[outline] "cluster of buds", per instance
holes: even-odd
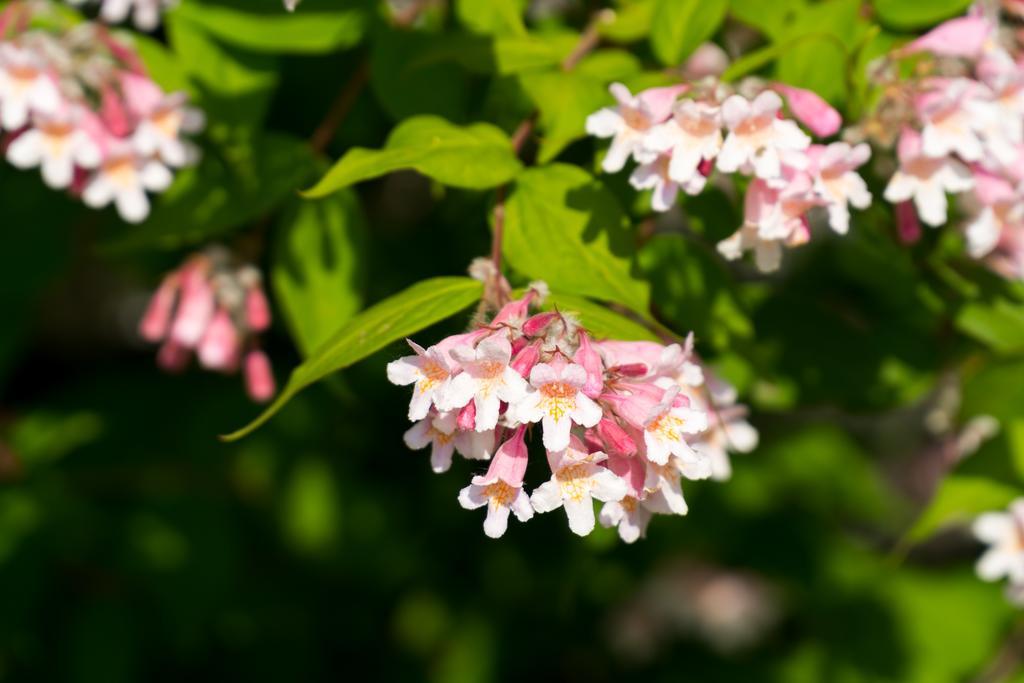
[[[569,315],[556,311],[533,313],[529,310],[542,296],[543,286],[534,286],[521,298],[503,305],[490,321],[424,349],[410,340],[414,354],[388,364],[388,378],[393,384],[414,386],[408,417],[416,424],[404,435],[407,445],[416,450],[430,446],[433,471],[442,473],[450,467],[454,451],[469,459],[490,461],[486,473],[477,475],[458,496],[465,509],[487,508],[484,532],[495,539],[505,532],[510,512],[525,523],[535,513],[564,508],[572,532],[587,536],[595,526],[594,498],[605,503],[599,517],[604,526],[616,526],[622,539],[630,543],[643,536],[652,513],[687,514],[681,479],[727,478],[729,471],[727,450],[752,450],[758,437],[738,405],[720,411],[713,401],[730,393],[722,383],[706,381],[689,339],[685,345],[621,341],[597,341]],[[529,459],[527,436],[538,422],[550,477],[527,494],[524,483]]]
[[[184,93],[165,94],[147,75],[136,52],[111,38],[104,27],[86,22],[57,35],[47,30],[27,29],[33,7],[14,1],[0,13],[0,123],[6,134],[6,159],[20,169],[40,168],[44,182],[53,189],[67,189],[95,209],[114,204],[123,220],[140,223],[151,211],[147,193],[167,190],[173,179],[172,170],[193,163],[198,153],[181,135],[199,130],[204,123],[201,113],[187,107]]]
[[[242,368],[248,393],[253,400],[261,402],[269,400],[275,392],[274,379],[268,358],[258,345],[257,336],[270,327],[271,319],[270,308],[263,290],[261,273],[252,265],[238,265],[228,251],[218,247],[212,247],[190,257],[181,267],[166,276],[153,296],[140,323],[140,334],[145,340],[162,344],[157,355],[158,365],[169,371],[181,371],[186,367],[194,351],[201,367],[231,375]]]
[[[745,200],[743,226],[717,246],[721,254],[732,261],[753,250],[757,267],[765,273],[779,268],[783,247],[801,245],[810,239],[808,212],[815,207],[827,209],[829,226],[840,234],[848,232],[851,206],[865,209],[872,200],[864,181],[856,171],[870,156],[869,146],[836,142],[826,145],[812,144],[811,137],[801,130],[797,120],[818,137],[835,135],[842,123],[839,113],[813,92],[781,84],[767,85],[750,78],[735,89],[709,75],[701,80],[675,86],[648,89],[633,96],[625,86],[617,83],[609,87],[618,104],[589,115],[585,126],[590,134],[612,140],[601,167],[607,172],[619,172],[631,157],[637,164],[629,179],[636,190],[652,189],[652,209],[666,212],[675,202],[680,191],[693,196],[702,192],[714,170],[727,174],[738,173],[751,177]],[[789,111],[796,120],[783,117],[784,98]]]
[[[1005,577],[1008,581],[1006,593],[1010,601],[1020,606],[1024,606],[1024,499],[1018,499],[1012,503],[1006,512],[993,512],[982,514],[975,521],[972,528],[974,536],[989,547],[977,562],[976,571],[979,577],[986,581],[997,581]]]
[[[919,221],[934,227],[946,224],[948,212],[947,193],[964,195],[962,205],[970,215],[964,226],[968,252],[1008,278],[1024,278],[1024,134],[1024,55],[1020,48],[1019,37],[1012,29],[1001,29],[999,11],[988,11],[979,3],[966,16],[953,19],[888,55],[873,67],[873,81],[880,83],[881,95],[872,114],[862,126],[863,133],[883,145],[895,145],[899,166],[890,180],[883,196],[897,205],[897,221],[905,241],[913,241],[921,234]]]
[[[99,16],[101,20],[107,23],[116,24],[123,22],[131,15],[136,28],[143,31],[154,31],[159,25],[162,12],[173,5],[178,0],[68,0],[69,4],[76,6],[100,3]]]

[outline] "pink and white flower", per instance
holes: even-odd
[[[66,189],[72,184],[75,167],[92,170],[100,163],[101,157],[100,149],[84,129],[78,126],[78,116],[68,109],[54,115],[38,114],[34,116],[34,125],[14,139],[7,150],[7,158],[14,166],[24,169],[40,167],[44,181],[52,189]]]
[[[188,164],[197,154],[192,146],[182,138],[182,133],[196,133],[202,129],[204,122],[201,112],[186,106],[187,96],[183,93],[165,94],[151,79],[129,72],[121,75],[121,84],[128,109],[137,121],[132,137],[132,142],[139,154],[145,156],[156,156],[170,167],[179,168]]]
[[[139,223],[147,217],[150,211],[150,203],[146,191],[161,192],[169,187],[173,178],[167,167],[158,161],[141,157],[127,143],[111,141],[100,164],[86,186],[82,196],[83,201],[92,208],[102,208],[113,202],[123,220],[132,223]]]
[[[652,127],[666,119],[676,98],[687,87],[681,86],[648,89],[634,96],[622,83],[614,83],[608,88],[619,104],[614,107],[605,108],[587,117],[586,132],[600,138],[613,138],[601,166],[606,172],[613,173],[622,169],[630,156],[642,164],[651,160],[657,154],[646,148],[646,138]]]
[[[613,472],[600,464],[607,456],[602,452],[588,453],[579,438],[573,437],[565,450],[547,453],[552,473],[552,478],[536,489],[530,498],[533,508],[540,513],[549,512],[564,506],[568,518],[570,529],[579,536],[587,536],[594,528],[596,520],[593,505],[593,499],[607,502],[621,500],[627,493],[627,484]]]
[[[996,581],[1005,577],[1009,580],[1008,593],[1013,598],[1024,598],[1024,528],[1024,499],[1018,499],[1012,503],[1007,512],[992,512],[981,515],[975,521],[972,528],[975,538],[990,546],[977,562],[976,572],[983,581]]]
[[[700,168],[701,162],[715,159],[722,147],[723,142],[721,113],[719,107],[713,104],[692,100],[680,100],[673,109],[673,118],[651,130],[647,143],[650,148],[662,152],[671,152],[666,175],[673,182],[684,187],[688,194],[697,194],[703,189],[706,179]]]
[[[431,445],[431,462],[432,470],[436,473],[441,473],[447,471],[451,465],[457,433],[457,415],[453,412],[439,413],[432,413],[414,424],[404,435],[404,442],[411,450],[421,450]]]
[[[778,113],[783,103],[778,94],[766,89],[751,101],[740,95],[732,95],[723,102],[721,110],[722,118],[729,131],[720,151],[717,162],[718,169],[729,173],[737,171],[751,173],[764,180],[774,180],[781,176],[783,163],[798,167],[803,165],[801,152],[810,145],[810,138],[799,129],[795,122],[778,118]]]
[[[989,99],[987,89],[978,82],[964,78],[938,83],[942,90],[937,89],[919,98],[918,111],[924,123],[921,133],[921,152],[925,157],[939,158],[955,154],[965,161],[971,162],[980,160],[984,154],[985,148],[982,133],[986,128],[993,129],[998,120],[998,112]]]
[[[506,337],[501,335],[492,335],[479,342],[475,348],[464,346],[454,348],[451,352],[451,357],[460,363],[463,371],[452,379],[444,393],[441,408],[446,409],[462,408],[472,401],[475,407],[475,429],[480,432],[494,429],[497,424],[502,402],[516,404],[524,398],[527,392],[527,383],[519,373],[510,366],[511,354],[511,345]]]
[[[602,412],[600,407],[582,391],[587,379],[587,372],[581,364],[557,362],[541,363],[534,366],[530,374],[530,383],[534,389],[514,405],[513,418],[522,423],[541,422],[543,427],[543,444],[548,451],[562,451],[569,447],[570,431],[573,424],[588,428],[597,425],[601,418]]]
[[[855,170],[864,164],[870,156],[870,147],[863,143],[853,146],[843,142],[836,142],[826,146],[812,145],[807,152],[810,163],[808,170],[813,179],[814,191],[825,199],[831,228],[839,234],[847,234],[849,227],[850,214],[849,206],[859,209],[866,209],[872,201],[872,197],[863,178]]]
[[[891,178],[884,193],[885,199],[893,204],[912,199],[922,221],[931,226],[940,226],[947,221],[947,192],[958,193],[969,190],[975,185],[970,173],[962,163],[951,158],[935,158],[923,154],[921,136],[915,131],[906,128],[901,135],[898,147],[900,167]]]
[[[45,62],[36,52],[28,48],[22,48],[10,42],[0,43],[0,123],[8,130],[13,131],[19,129],[27,124],[31,113],[56,114],[61,106],[61,97],[55,80],[49,71]]]
[[[500,538],[507,529],[509,513],[514,513],[519,522],[525,522],[532,518],[534,511],[529,497],[523,489],[523,481],[528,461],[528,455],[525,443],[525,427],[519,427],[513,436],[500,446],[492,459],[487,474],[473,477],[471,484],[460,491],[459,502],[464,509],[476,509],[487,506],[487,514],[484,524],[485,534],[492,538]]]
[[[449,360],[443,350],[435,346],[425,350],[413,341],[406,340],[416,355],[403,357],[388,364],[387,369],[388,380],[393,384],[402,386],[414,384],[413,394],[409,407],[408,416],[411,421],[424,420],[433,404],[441,409],[442,399],[450,384],[454,373],[457,369]]]

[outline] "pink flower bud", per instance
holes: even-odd
[[[215,298],[213,290],[206,278],[205,264],[198,262],[190,262],[181,271],[181,298],[171,330],[170,335],[177,343],[188,348],[194,348],[203,336],[214,312]]]
[[[827,137],[837,133],[842,124],[842,119],[839,113],[821,97],[812,91],[779,83],[772,86],[785,96],[790,110],[796,119],[802,123],[816,135],[820,137]]]
[[[240,350],[240,341],[238,332],[230,315],[225,309],[219,308],[215,313],[207,328],[205,333],[198,346],[197,353],[200,363],[206,368],[223,371],[230,371],[237,367]]]
[[[697,80],[710,76],[719,76],[728,68],[730,61],[726,52],[714,42],[705,42],[696,49],[686,62],[684,66],[684,73],[688,79]]]
[[[276,390],[275,383],[269,360],[265,353],[259,349],[252,349],[246,354],[244,372],[247,391],[250,397],[256,402],[264,402],[272,398]]]
[[[624,480],[630,488],[630,494],[637,498],[643,494],[646,474],[646,467],[639,458],[610,455],[604,464],[614,473]]]
[[[511,361],[510,366],[515,370],[523,377],[528,379],[531,371],[538,362],[540,358],[540,347],[539,343],[533,343],[523,348]]]
[[[895,212],[897,227],[897,231],[901,242],[908,245],[916,243],[922,237],[922,229],[915,209],[911,201],[898,202],[895,206]]]
[[[637,98],[647,109],[650,114],[653,123],[659,123],[668,119],[671,114],[672,108],[679,96],[688,90],[689,85],[680,85],[647,89],[637,94]]]
[[[710,176],[714,168],[715,163],[715,159],[702,159],[698,165],[698,172],[706,178]]]
[[[130,133],[133,127],[124,103],[116,92],[108,86],[102,90],[101,95],[100,117],[108,130],[116,137],[125,137]]]
[[[146,76],[129,72],[122,72],[120,79],[121,91],[128,110],[137,117],[146,117],[160,105],[165,96],[160,87]]]
[[[457,426],[460,431],[472,432],[475,431],[476,417],[476,406],[475,401],[471,400],[460,411],[457,418]]]
[[[500,446],[492,459],[486,475],[479,480],[486,482],[495,482],[499,479],[514,487],[518,487],[522,485],[528,462],[528,452],[525,443],[525,425],[517,428],[513,435]],[[474,483],[479,479],[474,478]]]
[[[902,48],[899,52],[900,55],[907,55],[923,51],[928,51],[938,55],[956,57],[977,57],[983,50],[987,40],[995,28],[985,17],[976,15],[956,18],[945,22]]]
[[[631,364],[620,365],[610,368],[611,371],[624,376],[631,377],[641,377],[647,374],[648,370],[648,366],[642,363],[629,363]]]
[[[603,417],[596,427],[597,433],[603,444],[607,453],[622,456],[631,456],[637,454],[637,446],[634,441],[618,423],[610,418]]]
[[[527,336],[537,336],[544,331],[547,326],[560,315],[558,312],[548,312],[535,315],[525,321],[522,328],[523,334]]]
[[[157,363],[159,367],[169,372],[180,372],[185,369],[188,363],[190,353],[188,349],[172,340],[167,340],[159,349],[157,355]]]
[[[591,343],[589,337],[586,333],[581,331],[579,335],[579,346],[573,360],[587,371],[587,378],[581,390],[586,396],[592,399],[598,398],[604,389],[603,364],[600,354]]]
[[[163,339],[168,333],[179,284],[177,274],[171,274],[164,278],[157,290],[152,297],[140,322],[139,333],[146,341],[157,342]]]
[[[250,330],[257,332],[261,332],[269,328],[271,321],[271,317],[270,308],[266,297],[261,287],[257,286],[252,286],[247,290],[245,300],[245,312],[246,322]]]

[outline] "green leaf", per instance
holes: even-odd
[[[951,474],[945,478],[931,501],[907,534],[906,539],[912,542],[923,540],[945,526],[956,523],[966,523],[981,513],[1005,508],[1010,502],[1022,494],[1020,489],[986,477]]]
[[[175,248],[222,236],[243,224],[266,213],[307,184],[316,167],[313,155],[304,141],[280,134],[268,134],[247,143],[216,150],[207,150],[200,164],[179,173],[171,187],[157,199],[153,212],[143,226],[135,227],[122,236],[106,242],[104,248],[114,251],[146,247]]]
[[[571,295],[551,293],[544,302],[544,308],[548,310],[553,309],[577,315],[584,327],[597,339],[633,340],[660,341],[659,337],[641,324],[619,313],[613,311],[603,304],[596,303],[585,298]]]
[[[729,0],[729,13],[735,19],[763,33],[773,39],[778,39],[785,31],[786,27],[800,11],[804,9],[805,0],[773,0],[769,2],[762,0]]]
[[[492,38],[475,35],[449,35],[439,36],[430,47],[425,49],[407,68],[416,69],[447,62],[453,62],[474,73],[509,75],[558,67],[578,44],[579,37],[576,33],[559,31],[541,36],[528,34]]]
[[[307,357],[336,330],[359,311],[362,301],[360,290],[365,275],[362,263],[362,253],[366,235],[365,219],[357,198],[351,191],[342,191],[324,200],[302,201],[281,221],[273,255],[271,278],[277,301],[295,341],[303,356]]]
[[[636,42],[648,36],[651,30],[651,26],[657,0],[634,0],[629,2],[623,2],[621,6],[615,9],[609,21],[602,23],[599,27],[600,34],[606,39],[620,43]]]
[[[955,319],[956,328],[1001,353],[1014,353],[1024,350],[1024,305],[1011,301],[1004,297],[999,297],[992,301],[975,301],[964,304],[957,312]]]
[[[370,18],[367,8],[358,3],[347,3],[348,7],[319,3],[319,8],[308,2],[303,4],[302,11],[289,13],[278,3],[274,3],[269,11],[263,11],[251,0],[226,4],[185,0],[176,10],[177,14],[202,27],[205,31],[226,43],[259,52],[313,54],[326,53],[351,47],[362,38]]]
[[[293,371],[286,386],[272,404],[249,425],[222,438],[228,442],[244,437],[266,422],[303,389],[332,373],[352,365],[391,343],[456,314],[479,300],[482,294],[482,283],[466,277],[439,277],[420,282],[365,310],[339,329],[334,335]]]
[[[895,28],[906,29],[915,29],[928,27],[943,20],[963,13],[973,0],[872,0],[875,11],[880,21]]]
[[[147,36],[139,34],[133,36],[132,41],[146,68],[147,74],[164,90],[168,92],[187,91],[190,87],[188,77],[179,60],[164,44]]]
[[[245,52],[222,44],[207,33],[204,28],[173,12],[167,19],[167,28],[171,45],[181,67],[195,86],[200,96],[197,104],[207,113],[213,131],[217,125],[238,126],[256,126],[262,121],[279,78],[276,60],[270,56]]]
[[[375,33],[370,56],[370,87],[380,104],[393,120],[398,121],[420,114],[433,114],[454,121],[464,121],[468,108],[470,93],[468,74],[456,64],[448,63],[430,57],[440,46],[448,48],[450,37],[398,30],[384,30]]]
[[[585,123],[587,116],[602,107],[608,99],[604,83],[594,77],[574,72],[553,71],[549,72],[525,74],[519,79],[523,89],[539,111],[539,127],[543,132],[538,153],[538,163],[546,163],[552,160],[569,144],[585,135]]]
[[[525,9],[525,3],[521,0],[489,0],[485,3],[478,0],[457,0],[455,4],[455,13],[462,25],[476,33],[496,35],[514,35],[519,36],[526,35],[526,29],[523,23],[522,14]]]
[[[722,23],[728,7],[728,0],[657,0],[652,17],[650,41],[654,53],[663,64],[670,66],[680,65],[701,43],[712,37]]]
[[[521,168],[507,135],[495,126],[483,123],[460,128],[436,116],[420,116],[405,121],[395,128],[382,151],[357,148],[348,151],[315,186],[303,193],[309,198],[321,197],[358,182],[380,176],[401,169],[413,169],[444,184],[469,189],[483,189],[499,185],[511,180]]]
[[[871,26],[860,15],[860,0],[830,0],[803,9],[778,42],[787,46],[778,57],[776,72],[778,79],[794,86],[810,89],[831,102],[842,102],[847,94],[849,56]]]
[[[682,235],[664,234],[655,236],[646,243],[640,253],[640,265],[651,282],[661,317],[680,331],[693,331],[697,338],[717,349],[727,348],[732,340],[753,336],[753,327],[737,296],[729,274],[718,257],[701,246],[687,241]]]
[[[649,285],[633,275],[635,247],[629,222],[617,200],[600,182],[578,167],[564,164],[555,164],[527,170],[520,175],[507,203],[504,242],[504,252],[512,267],[531,278],[545,280],[554,290],[623,304],[642,315],[648,315]]]

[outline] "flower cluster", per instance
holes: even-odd
[[[971,214],[964,227],[969,255],[986,261],[998,272],[1011,279],[1024,277],[1024,162],[1024,57],[1013,33],[1001,33],[997,13],[986,14],[979,4],[967,16],[950,20],[891,54],[874,67],[874,79],[882,85],[882,96],[872,115],[863,125],[864,132],[883,144],[895,144],[899,166],[886,187],[884,197],[902,208],[897,212],[902,234],[913,238],[920,233],[917,220],[931,226],[940,226],[947,222],[948,206],[946,194],[964,194],[962,205]],[[917,64],[909,78],[900,64],[912,60]]]
[[[124,22],[131,13],[136,28],[143,31],[154,31],[159,25],[162,12],[176,3],[176,0],[68,0],[69,4],[79,6],[100,3],[99,16],[104,22],[115,24]]]
[[[990,546],[977,562],[976,569],[978,576],[986,581],[996,581],[1005,577],[1008,581],[1007,596],[1015,604],[1024,606],[1024,499],[1018,499],[1011,504],[1006,512],[992,512],[983,514],[976,519],[972,529],[975,537],[980,541]]]
[[[638,164],[629,178],[634,188],[652,190],[652,209],[666,212],[675,202],[680,191],[693,195],[701,193],[714,169],[722,173],[740,173],[751,178],[745,199],[743,225],[730,237],[719,243],[718,250],[728,259],[737,259],[748,251],[754,251],[756,264],[762,272],[779,268],[783,247],[802,244],[810,238],[808,211],[814,207],[825,207],[831,228],[842,235],[849,229],[850,207],[865,208],[872,200],[865,183],[855,170],[869,158],[870,147],[839,142],[819,146],[792,120],[782,116],[784,97],[790,113],[819,138],[835,134],[842,124],[839,114],[815,93],[781,84],[767,87],[749,80],[735,91],[710,76],[700,81],[676,86],[649,89],[634,95],[621,83],[609,87],[618,104],[588,116],[586,127],[589,134],[612,140],[601,167],[607,172],[618,172],[631,157]]]
[[[204,368],[228,374],[236,372],[242,367],[248,393],[253,400],[262,402],[271,399],[276,389],[268,357],[258,346],[257,336],[271,326],[271,314],[259,270],[249,265],[238,265],[225,249],[212,247],[191,257],[179,268],[166,276],[153,296],[140,323],[140,334],[145,340],[162,343],[157,356],[158,365],[169,371],[180,371],[187,365],[193,351]]]
[[[616,526],[622,539],[630,543],[643,535],[652,514],[687,514],[681,479],[727,478],[729,471],[727,450],[749,450],[756,444],[756,432],[744,421],[741,407],[717,408],[716,397],[733,403],[736,395],[720,382],[706,379],[689,342],[685,346],[650,342],[597,341],[570,316],[556,311],[531,314],[530,308],[542,295],[536,286],[519,299],[504,305],[489,322],[425,349],[410,341],[414,354],[388,364],[388,378],[393,384],[414,386],[408,416],[415,424],[404,436],[411,449],[431,448],[431,464],[436,473],[449,469],[454,451],[469,459],[490,460],[488,468],[459,493],[459,502],[467,509],[486,507],[485,534],[498,538],[505,532],[510,512],[524,522],[536,513],[564,508],[573,533],[587,535],[595,527],[594,499],[604,502],[599,519],[606,526]],[[550,478],[527,494],[524,481],[529,459],[526,438],[538,423]]]
[[[124,221],[141,222],[151,211],[147,192],[161,192],[172,183],[172,170],[192,163],[197,156],[195,148],[182,138],[182,133],[198,131],[204,123],[201,113],[187,107],[184,93],[167,94],[146,75],[138,55],[94,24],[82,24],[59,36],[43,30],[23,30],[29,8],[19,3],[11,3],[0,15],[0,122],[5,133],[6,159],[20,169],[40,168],[44,182],[53,189],[69,189],[91,207],[100,208],[113,202]]]

